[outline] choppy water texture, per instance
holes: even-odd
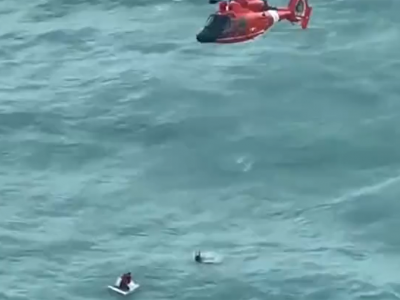
[[[399,299],[399,252],[400,166],[399,1],[350,1],[328,0],[312,1],[315,10],[308,31],[281,22],[267,35],[252,42],[235,45],[201,45],[195,42],[195,35],[215,8],[205,1],[73,0],[2,0],[0,4],[2,24],[0,28],[0,257],[0,298],[5,300],[116,299],[106,288],[120,273],[130,270],[142,288],[130,298],[145,300],[208,299],[214,300],[299,299]],[[224,256],[224,264],[202,267],[193,263],[191,254],[195,249],[214,251]]]

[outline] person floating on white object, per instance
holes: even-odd
[[[198,263],[202,263],[203,260],[202,259],[201,252],[199,251],[197,251],[195,255],[195,261]]]
[[[133,281],[133,280],[130,272],[128,272],[119,277],[116,281],[114,285],[109,285],[108,288],[113,291],[126,296],[127,295],[133,292],[141,286]]]
[[[222,262],[222,257],[212,252],[208,252],[202,251],[204,252],[196,251],[194,254],[194,260],[196,263],[207,264],[218,264]]]

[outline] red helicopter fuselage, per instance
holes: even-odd
[[[290,0],[288,7],[282,8],[278,8],[270,7],[265,0],[235,0],[229,2],[225,1],[219,2],[219,10],[210,16],[206,25],[197,36],[198,43],[237,43],[253,39],[269,30],[276,23],[282,20],[287,20],[293,23],[297,22],[301,22],[302,27],[306,29],[312,8],[308,6],[308,0]]]

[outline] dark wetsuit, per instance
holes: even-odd
[[[202,259],[200,253],[197,253],[195,256],[195,261],[199,263],[203,262],[202,261]]]

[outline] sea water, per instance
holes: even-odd
[[[216,7],[205,0],[160,1],[152,0],[38,0],[26,1],[4,0],[0,2],[1,25],[0,32],[0,298],[4,300],[95,300],[117,299],[106,287],[128,270],[142,287],[130,297],[143,300],[261,300],[398,299],[400,291],[399,221],[400,165],[400,68],[399,1],[370,1],[309,0],[314,9],[308,31],[282,21],[266,35],[251,42],[233,45],[198,44],[194,38]],[[193,262],[193,252],[198,250],[213,252],[223,257],[223,263],[216,265],[200,265]],[[270,5],[285,5],[283,1],[271,1]]]

